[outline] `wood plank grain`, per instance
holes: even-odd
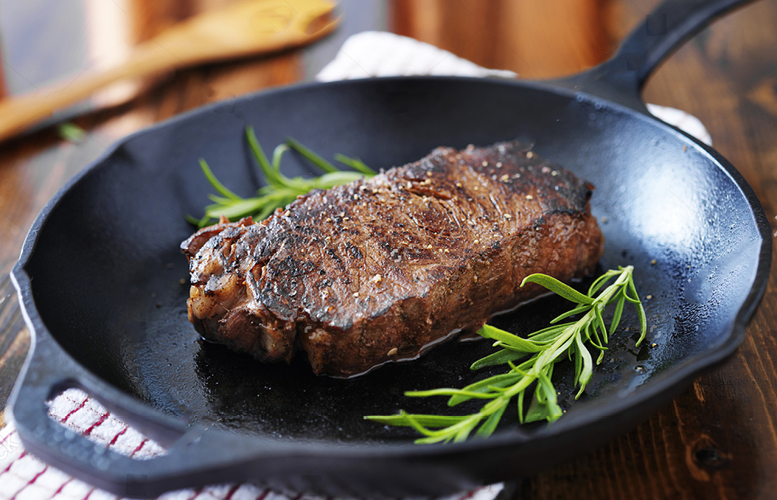
[[[0,351],[0,373],[11,373],[18,374],[21,370],[23,364],[30,347],[30,336],[28,330],[20,324],[21,328],[13,335],[9,334],[4,335],[9,339],[12,339],[5,350]],[[9,378],[2,377],[0,380],[0,401],[4,407],[12,389],[15,381],[15,377]],[[4,418],[4,413],[0,413],[0,428],[4,427],[5,423]]]
[[[20,309],[17,305],[17,297],[8,275],[0,275],[0,374],[7,373],[15,374],[19,372],[29,349],[30,337],[25,327]],[[13,387],[15,377],[0,377],[0,403],[4,406]],[[0,417],[0,429],[4,424],[4,420]]]
[[[605,25],[607,3],[603,0],[586,0],[571,2],[560,0],[494,0],[486,2],[478,0],[392,0],[390,15],[393,31],[437,46],[483,66],[515,71],[523,78],[550,78],[570,74],[592,66],[603,60],[613,47]]]

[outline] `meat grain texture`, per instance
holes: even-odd
[[[315,190],[259,224],[248,218],[235,223],[221,223],[200,230],[180,246],[190,261],[191,287],[188,302],[189,319],[204,337],[265,361],[288,360],[300,349],[305,352],[315,373],[341,377],[358,375],[386,362],[413,359],[430,346],[460,331],[476,331],[495,313],[510,309],[544,291],[536,285],[518,286],[527,275],[542,272],[564,281],[590,274],[603,251],[604,238],[590,210],[591,185],[533,153],[529,146],[515,141],[459,151],[441,146],[420,161],[388,170],[372,178],[327,190]]]

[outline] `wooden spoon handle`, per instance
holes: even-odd
[[[169,64],[172,56],[159,48],[155,49],[144,44],[133,51],[127,61],[120,65],[103,71],[87,72],[70,81],[61,82],[20,96],[10,97],[0,101],[0,141],[8,138],[49,117],[56,111],[76,103],[109,84],[125,78],[142,76],[162,70]]]
[[[184,22],[137,46],[122,65],[103,70],[84,73],[73,80],[59,83],[20,96],[10,97],[0,101],[0,142],[51,116],[56,111],[83,100],[99,89],[117,81],[180,68],[188,65],[223,59],[271,52],[307,44],[328,34],[337,26],[338,19],[317,18],[319,11],[331,10],[331,5],[321,0],[290,0],[292,4],[315,7],[313,14],[300,8],[292,24],[277,32],[272,31],[253,33],[248,41],[240,37],[230,37],[230,24],[243,17],[243,23],[252,22],[249,28],[257,28],[251,19],[245,19],[245,14],[250,13],[251,2],[238,3],[233,8],[205,17]]]

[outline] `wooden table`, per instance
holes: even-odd
[[[44,204],[66,181],[115,140],[132,131],[200,105],[263,88],[309,78],[328,61],[348,34],[367,29],[388,29],[429,41],[482,64],[515,70],[532,78],[572,73],[605,57],[619,39],[656,4],[655,0],[594,0],[569,4],[528,0],[342,0],[345,17],[342,31],[318,46],[273,56],[216,64],[177,72],[155,80],[129,102],[90,113],[75,120],[89,132],[80,143],[67,142],[52,127],[0,145],[0,276],[8,272],[16,259],[27,229]],[[517,482],[511,498],[774,498],[777,494],[777,341],[773,335],[777,318],[776,280],[770,279],[765,297],[748,328],[745,344],[722,366],[698,379],[689,390],[628,434],[578,460],[567,462],[544,474]],[[755,190],[771,220],[777,212],[777,0],[764,0],[718,22],[686,45],[651,79],[645,92],[646,101],[677,107],[698,116],[710,131],[716,148],[739,169]],[[4,0],[0,27],[5,48],[2,71],[17,89],[38,69],[85,66],[84,52],[94,59],[118,54],[127,47],[194,13],[219,6],[229,0],[67,0],[72,9],[62,12],[62,1]],[[0,401],[5,401],[29,347],[29,337],[11,297],[0,303]],[[84,29],[74,28],[73,22],[84,22]],[[106,53],[106,39],[115,45]]]

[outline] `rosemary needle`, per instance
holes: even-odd
[[[396,415],[364,417],[369,420],[390,425],[411,427],[424,436],[416,443],[458,442],[467,439],[474,430],[476,436],[487,437],[493,433],[511,400],[516,397],[520,423],[544,420],[555,421],[562,415],[552,377],[555,363],[566,358],[574,359],[575,366],[574,384],[579,387],[576,399],[582,394],[593,373],[594,362],[586,343],[599,351],[596,365],[602,361],[610,333],[615,331],[620,321],[626,301],[637,307],[641,333],[637,346],[643,341],[646,330],[646,316],[633,281],[633,266],[628,266],[608,271],[593,282],[587,294],[583,294],[547,275],[533,274],[525,278],[521,284],[536,283],[577,304],[574,308],[551,321],[551,326],[528,335],[526,339],[486,324],[478,333],[482,336],[494,340],[494,346],[501,349],[473,363],[471,369],[506,364],[510,368],[506,373],[493,376],[459,389],[448,388],[406,392],[407,397],[449,396],[448,405],[453,406],[474,399],[488,400],[479,411],[470,415],[454,416],[411,414],[401,411]],[[603,318],[604,307],[616,304],[608,330]],[[527,390],[533,386],[532,402],[524,415],[524,400]],[[581,314],[577,320],[560,323],[564,319]]]
[[[233,219],[251,216],[256,220],[265,219],[277,209],[285,206],[314,189],[329,189],[338,185],[346,184],[360,178],[373,176],[377,173],[359,159],[337,154],[334,159],[354,170],[341,170],[335,165],[329,162],[294,139],[290,138],[275,148],[270,161],[258,141],[253,128],[249,126],[246,130],[246,137],[251,151],[266,185],[258,190],[256,197],[243,198],[231,191],[218,180],[204,159],[200,159],[200,166],[205,176],[217,193],[208,196],[213,203],[205,207],[205,215],[200,219],[187,217],[188,221],[200,227],[204,227],[218,220],[222,216]],[[325,173],[315,178],[287,177],[281,172],[280,167],[283,154],[290,150],[294,150]]]

